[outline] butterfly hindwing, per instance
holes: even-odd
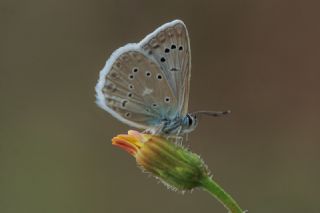
[[[138,44],[129,44],[115,51],[107,62],[105,67],[100,73],[100,77],[96,88],[98,105],[120,120],[134,127],[146,129],[159,125],[162,119],[171,119],[171,116],[175,116],[178,103],[174,93],[169,85],[167,80],[156,61],[146,55]]]
[[[189,38],[186,26],[181,20],[176,20],[169,23],[163,25],[150,34],[145,38],[139,44],[149,57],[150,57],[157,61],[161,69],[168,80],[169,84],[178,100],[178,108],[177,110],[181,117],[182,116],[186,115],[188,109],[189,89],[191,73],[191,54]]]

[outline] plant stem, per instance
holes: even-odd
[[[206,191],[207,191],[217,199],[228,209],[230,213],[244,213],[244,212],[233,198],[226,192],[214,181],[210,177],[206,177],[199,183],[201,183],[201,187]]]

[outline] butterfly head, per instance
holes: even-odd
[[[183,127],[183,131],[184,133],[188,133],[194,130],[197,126],[198,125],[198,121],[197,114],[193,113],[188,113],[183,120],[184,120],[183,125],[184,123]]]

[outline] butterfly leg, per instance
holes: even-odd
[[[183,140],[183,136],[180,135],[182,128],[183,127],[179,127],[176,134],[175,135],[171,135],[167,136],[167,139],[174,143],[178,145],[182,145]]]
[[[175,144],[176,143],[178,145],[182,145],[183,140],[183,136],[176,136]]]
[[[167,139],[168,140],[173,143],[177,144],[178,145],[182,145],[183,137],[178,135],[170,135],[166,137]]]
[[[180,134],[182,130],[182,126],[181,125],[178,129],[176,136],[176,140],[175,143],[181,145],[182,145],[183,140],[183,136],[180,135]]]
[[[186,133],[185,136],[185,140],[188,141],[189,139],[189,133]]]

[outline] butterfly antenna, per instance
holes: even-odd
[[[218,117],[230,114],[232,112],[229,110],[225,110],[227,111],[197,111],[193,113],[193,114],[197,116],[202,115],[206,115],[216,117]]]

